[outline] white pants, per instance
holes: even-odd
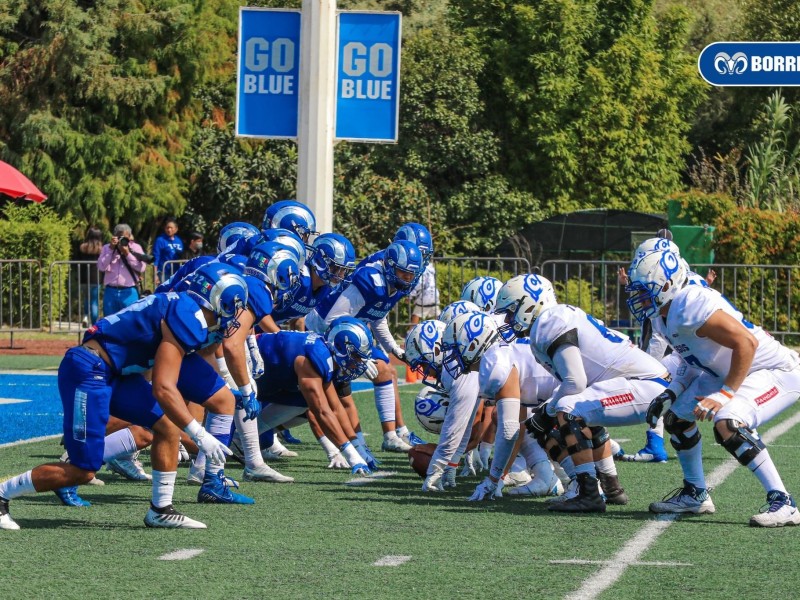
[[[583,419],[589,426],[619,426],[640,424],[645,422],[646,412],[651,400],[664,391],[665,386],[658,381],[630,379],[620,377],[593,384],[580,393],[560,398],[553,407],[548,406],[548,413],[553,415],[557,412],[563,412]]]

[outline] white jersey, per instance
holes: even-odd
[[[725,298],[719,292],[708,287],[689,285],[678,291],[671,303],[666,321],[666,331],[668,339],[675,350],[687,364],[694,368],[694,375],[705,372],[714,377],[722,379],[726,377],[731,365],[732,350],[717,343],[708,338],[698,337],[697,332],[715,312],[721,310],[742,323],[758,342],[758,346],[749,373],[761,370],[788,370],[794,368],[800,360],[796,352],[785,347],[760,327],[744,319],[742,314]],[[687,376],[684,381],[692,378]]]
[[[551,348],[554,342],[569,332],[575,331],[578,347],[580,351],[588,385],[618,377],[642,379],[660,378],[664,375],[665,369],[659,361],[638,348],[623,334],[607,327],[601,322],[579,308],[563,304],[559,304],[542,312],[533,325],[531,332],[531,349],[537,361],[561,381],[566,374],[557,373],[552,358],[555,348]]]
[[[513,367],[516,367],[519,374],[519,380],[522,405],[535,407],[552,397],[559,382],[536,361],[529,349],[526,340],[522,343],[502,344],[495,344],[487,350],[481,360],[479,375],[481,396],[490,400],[494,400],[500,390],[506,383]]]

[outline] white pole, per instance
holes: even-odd
[[[336,0],[302,0],[300,88],[300,100],[298,134],[298,152],[297,199],[309,206],[316,216],[318,232],[329,232],[333,230],[333,143],[335,131],[335,121],[336,5]]]

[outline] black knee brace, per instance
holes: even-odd
[[[549,456],[552,460],[557,462],[563,451],[566,450],[566,444],[559,430],[554,428],[549,433],[543,440],[544,442],[551,441],[556,443],[547,450]],[[542,443],[540,444],[544,448],[546,444]]]
[[[338,383],[334,380],[334,388],[336,391],[339,398],[344,398],[348,396],[352,395],[352,390],[350,382]]]
[[[567,446],[567,451],[571,455],[583,450],[589,450],[593,449],[592,439],[585,436],[582,430],[588,426],[583,419],[574,417],[573,415],[562,413],[567,421],[559,427],[559,432],[566,442],[567,435],[571,434],[575,436],[576,440],[575,444],[571,446]]]
[[[599,449],[610,439],[610,435],[605,427],[599,426],[593,426],[589,428],[592,434],[591,441],[594,449]]]
[[[715,440],[743,465],[747,466],[765,447],[764,443],[756,432],[746,427],[741,423],[732,419],[724,419],[715,424],[714,431]],[[722,436],[718,431],[716,426],[722,423],[732,435],[727,440],[723,440]]]
[[[696,423],[682,420],[673,411],[669,410],[664,414],[664,425],[665,429],[670,435],[670,441],[673,447],[677,450],[688,450],[700,443],[701,435]]]

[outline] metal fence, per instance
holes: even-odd
[[[39,261],[31,259],[21,259],[19,260],[0,260],[0,331],[9,332],[11,337],[11,347],[13,348],[13,336],[16,331],[40,330],[42,326],[42,293],[43,289]]]

